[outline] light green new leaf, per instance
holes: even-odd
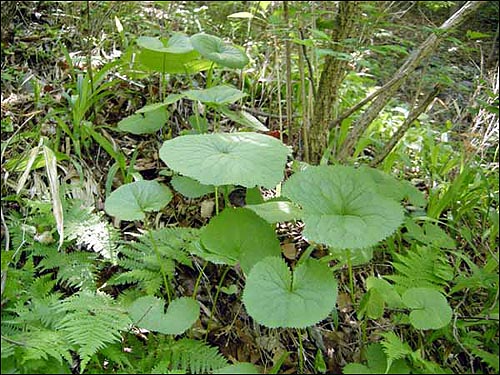
[[[191,36],[191,44],[201,55],[208,59],[217,63],[218,64],[226,67],[239,69],[248,64],[249,60],[246,54],[239,48],[233,45],[227,44],[221,39],[213,35],[201,34],[202,33]]]
[[[250,129],[261,131],[265,132],[270,130],[255,117],[247,112],[243,111],[233,111],[228,108],[224,106],[221,106],[217,109],[233,121]]]
[[[148,134],[153,133],[159,130],[167,122],[168,116],[166,110],[160,106],[160,108],[143,110],[142,112],[134,114],[123,119],[118,123],[118,127],[120,130],[129,132],[133,134]]]
[[[187,135],[178,137],[164,142],[159,152],[161,158],[170,168],[183,175],[196,179],[202,184],[219,186],[233,184],[247,187],[262,186],[269,188],[275,187],[283,178],[283,173],[289,149],[278,140],[266,135],[255,133],[215,133],[213,134]]]
[[[199,101],[203,103],[218,105],[229,104],[233,103],[247,95],[243,92],[230,86],[224,85],[219,85],[207,89],[197,90],[188,90],[183,92],[183,95],[189,99]]]
[[[267,257],[255,265],[249,273],[243,295],[243,302],[250,316],[259,323],[271,328],[301,328],[313,325],[326,318],[334,307],[337,296],[337,285],[328,266],[315,260],[308,260],[296,267],[292,275],[284,260],[278,257]]]
[[[185,176],[174,175],[171,180],[172,187],[178,192],[188,198],[198,198],[203,196],[214,192],[214,185],[204,185],[193,179]]]
[[[404,217],[402,207],[395,201],[378,194],[369,175],[353,168],[344,166],[319,166],[308,168],[293,175],[283,186],[283,195],[287,197],[302,207],[305,227],[303,234],[307,239],[328,245],[338,249],[356,249],[369,247],[386,238],[394,232],[402,222]]]
[[[254,15],[252,13],[248,12],[235,12],[237,13],[233,13],[227,16],[227,18],[242,18],[249,19],[254,18]]]
[[[369,276],[366,280],[366,286],[368,290],[372,289],[376,290],[384,297],[384,301],[388,307],[393,308],[402,308],[403,304],[401,298],[401,297],[390,283],[383,279],[377,278],[378,277]]]
[[[280,244],[275,234],[274,230],[268,223],[251,211],[243,208],[227,208],[217,216],[213,218],[201,234],[201,241],[204,247],[212,253],[226,257],[240,263],[241,267],[245,274],[248,274],[255,263],[268,256],[279,256],[281,252]]]
[[[189,37],[181,33],[175,33],[166,43],[158,38],[150,37],[138,37],[137,44],[141,49],[138,58],[139,63],[145,67],[153,71],[167,73],[195,73],[209,68],[211,62],[204,60],[199,60],[200,53],[194,50]]]
[[[409,288],[402,296],[403,303],[409,308],[413,310],[410,314],[410,322],[415,328],[424,330],[433,329],[438,329],[444,327],[451,322],[452,314],[452,310],[443,294],[433,289],[427,288]]]
[[[129,314],[137,327],[165,334],[178,335],[183,333],[195,323],[199,316],[199,306],[197,302],[191,298],[186,297],[182,297],[172,301],[168,307],[167,312],[164,314],[164,301],[154,296],[147,296],[136,299],[129,308]]]
[[[268,222],[272,224],[279,222],[298,220],[301,216],[301,212],[300,208],[295,205],[291,202],[283,201],[270,201],[259,204],[253,205],[247,205],[244,207],[251,210]]]
[[[152,181],[142,180],[123,185],[111,193],[105,202],[105,209],[106,213],[112,216],[116,216],[118,219],[131,221],[136,220],[141,220],[145,218],[145,212],[158,211],[168,204],[172,198],[172,194],[168,187],[162,185],[156,181]]]

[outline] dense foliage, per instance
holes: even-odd
[[[1,215],[2,373],[499,373],[498,186],[498,2],[266,2],[68,2],[2,2],[2,208]]]

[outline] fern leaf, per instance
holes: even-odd
[[[55,269],[58,268],[57,277],[57,281],[72,287],[92,290],[96,289],[95,283],[96,275],[96,267],[94,263],[96,256],[95,254],[86,252],[75,252],[69,253],[59,252],[55,249],[53,249],[46,254],[45,258],[40,261],[38,268],[43,271]]]
[[[393,332],[389,331],[381,334],[384,339],[381,344],[385,353],[387,357],[387,365],[386,372],[387,374],[393,362],[399,359],[405,358],[405,357],[413,352],[410,346],[406,343],[402,342],[400,338]]]
[[[394,281],[396,290],[402,292],[411,287],[423,287],[435,289],[442,292],[444,288],[453,277],[453,269],[447,262],[446,258],[440,250],[429,247],[424,247],[416,246],[415,251],[409,251],[406,255],[396,254],[396,260],[392,264],[398,274],[383,276],[387,279]]]
[[[137,283],[139,289],[146,291],[147,295],[152,295],[159,291],[162,285],[160,269],[160,265],[158,261],[157,252],[160,254],[162,267],[168,277],[172,278],[174,274],[176,261],[177,262],[191,267],[191,262],[189,253],[187,249],[190,245],[197,237],[197,230],[188,228],[164,228],[147,232],[138,237],[136,242],[126,244],[120,248],[121,257],[117,260],[117,264],[127,270],[127,271],[119,275],[113,276],[108,282],[109,285],[121,285],[129,283]]]
[[[149,295],[153,295],[160,290],[163,284],[161,273],[157,270],[156,272],[145,269],[135,269],[112,277],[107,283],[109,285],[118,285],[131,284],[138,283],[138,289],[143,290]]]
[[[174,343],[170,351],[172,355],[171,360],[173,370],[180,370],[195,374],[206,373],[223,367],[227,365],[226,359],[219,353],[217,348],[208,346],[208,345],[200,341],[185,338]]]
[[[82,372],[92,356],[99,350],[103,348],[108,344],[119,341],[121,338],[120,331],[126,330],[131,323],[129,318],[125,311],[116,306],[111,297],[102,293],[95,293],[88,291],[82,291],[62,301],[58,306],[54,307],[54,312],[65,312],[64,318],[56,325],[56,329],[62,332],[70,343],[77,346],[77,351],[81,358],[81,370]]]
[[[114,261],[117,255],[117,242],[119,237],[118,232],[113,226],[103,220],[103,213],[93,213],[94,207],[81,207],[77,200],[66,213],[65,228],[65,235],[67,240],[76,240],[76,245],[100,254],[105,258]]]

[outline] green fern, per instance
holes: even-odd
[[[172,278],[174,274],[176,261],[177,262],[191,267],[191,261],[188,250],[191,243],[196,237],[196,230],[187,228],[164,228],[145,233],[139,237],[137,242],[128,243],[120,248],[121,257],[117,261],[118,265],[128,270],[114,276],[108,281],[108,285],[120,285],[137,283],[140,290],[144,290],[149,295],[156,294],[162,286],[163,282],[158,261],[157,255],[154,249],[156,248],[161,257],[162,266],[168,278]]]
[[[72,362],[72,359],[68,344],[63,334],[52,330],[30,328],[29,330],[10,337],[6,337],[2,336],[2,362],[7,359],[11,361],[16,370],[25,373],[51,373],[48,367],[49,363],[53,372],[57,368],[69,370],[69,366]]]
[[[97,255],[86,251],[80,252],[79,251],[68,253],[58,251],[54,247],[44,253],[44,257],[40,262],[37,267],[39,271],[46,271],[55,270],[58,282],[66,286],[82,289],[96,290],[97,269],[95,263]]]
[[[227,363],[226,359],[219,353],[217,348],[208,346],[208,345],[200,341],[185,338],[175,342],[171,348],[171,369],[184,371],[195,374],[206,373],[224,367]]]
[[[63,312],[65,315],[56,325],[56,329],[64,334],[65,338],[72,344],[76,346],[77,353],[81,356],[81,370],[83,371],[90,358],[99,350],[104,348],[107,344],[119,341],[121,338],[120,331],[127,330],[131,322],[126,312],[114,303],[111,297],[103,293],[96,293],[88,291],[82,291],[60,302],[53,310],[57,313]]]
[[[387,357],[387,364],[386,373],[388,372],[393,362],[399,359],[403,359],[404,358],[412,353],[412,349],[408,344],[403,342],[394,332],[390,331],[380,334],[384,339],[381,344],[385,353]]]
[[[65,214],[65,236],[67,240],[75,240],[78,247],[93,251],[100,254],[106,259],[113,261],[117,258],[119,232],[111,225],[103,219],[103,213],[94,213],[94,208],[81,206],[80,201],[74,201]]]
[[[447,259],[441,251],[436,248],[415,246],[415,249],[404,255],[399,254],[395,254],[396,260],[392,264],[398,274],[383,276],[387,279],[394,281],[396,290],[400,293],[412,287],[423,287],[432,288],[442,292],[444,288],[453,278],[453,268],[447,263]]]

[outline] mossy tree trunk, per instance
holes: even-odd
[[[323,153],[327,146],[329,134],[329,124],[335,116],[335,107],[338,99],[339,89],[348,69],[348,61],[330,55],[326,57],[315,100],[313,118],[309,135],[309,139],[311,159],[311,163],[318,163]],[[332,41],[331,49],[336,52],[342,53],[349,52],[344,40],[356,36],[357,24],[361,14],[360,1],[347,1],[345,2],[339,2],[337,15],[335,19],[335,26],[331,35]]]

